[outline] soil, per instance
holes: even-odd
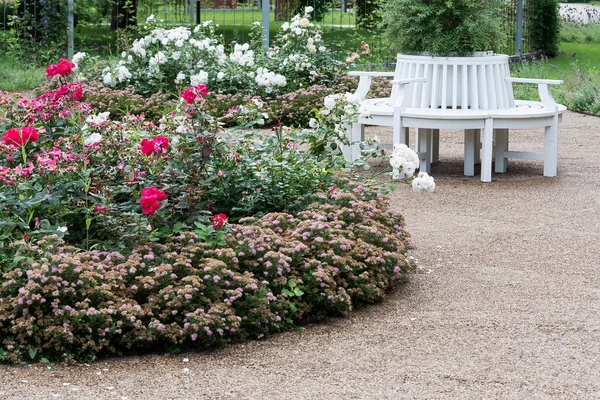
[[[390,293],[385,302],[360,309],[345,319],[334,319],[299,330],[208,352],[188,352],[177,355],[128,356],[101,360],[91,365],[57,365],[48,373],[45,365],[0,366],[0,399],[408,399],[583,399],[600,398],[600,273],[600,118],[567,112],[560,127],[559,173],[555,178],[542,177],[542,162],[510,160],[507,174],[493,174],[493,183],[480,183],[479,178],[462,176],[462,135],[457,132],[442,132],[440,162],[431,168],[437,184],[437,192],[416,194],[401,186],[392,195],[392,206],[406,216],[407,226],[419,248],[411,253],[418,259],[422,272],[411,277],[411,282]],[[542,149],[543,131],[526,130],[511,132],[511,140],[516,150]],[[388,128],[369,128],[367,132],[389,138]]]

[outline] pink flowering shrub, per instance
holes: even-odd
[[[247,338],[259,338],[269,333],[288,329],[304,321],[318,320],[328,315],[346,315],[360,305],[378,301],[398,282],[402,282],[415,265],[406,254],[409,236],[404,230],[403,216],[389,210],[386,198],[366,186],[339,178],[343,188],[317,193],[306,210],[294,216],[287,213],[271,213],[259,218],[247,218],[232,226],[222,247],[210,248],[192,233],[184,233],[163,244],[150,243],[136,247],[129,255],[95,250],[84,252],[66,245],[57,236],[50,236],[17,250],[18,266],[0,277],[0,361],[11,363],[34,359],[90,361],[98,356],[145,349],[206,347]]]

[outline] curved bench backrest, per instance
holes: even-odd
[[[414,83],[408,92],[410,100],[406,107],[425,108],[460,109],[503,109],[515,107],[512,85],[506,82],[505,77],[510,77],[510,73],[507,55],[488,55],[468,57],[444,57],[416,56],[399,54],[395,72],[395,79],[405,79],[423,77],[427,78],[425,82]],[[394,103],[396,92],[392,91],[392,104]]]

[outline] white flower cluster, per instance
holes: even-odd
[[[321,128],[332,130],[336,138],[343,143],[348,143],[348,128],[357,120],[359,105],[359,101],[357,97],[350,93],[343,94],[334,94],[325,97],[324,102],[325,107],[319,110],[318,115],[318,119],[310,119],[309,126],[314,129]]]
[[[235,93],[242,92],[252,94],[285,92],[330,78],[339,72],[339,63],[333,60],[323,44],[321,29],[311,22],[312,7],[306,7],[304,15],[297,15],[281,27],[289,39],[282,39],[282,35],[278,35],[272,48],[267,51],[266,56],[253,50],[256,43],[233,43],[230,49],[222,45],[223,38],[216,33],[214,24],[209,20],[191,30],[186,27],[177,27],[172,29],[152,28],[156,19],[149,17],[150,33],[134,41],[130,49],[122,53],[119,62],[103,71],[102,79],[105,85],[113,87],[142,84],[147,91],[172,90],[172,85],[183,86],[205,84],[210,86],[210,90],[225,93]],[[261,23],[253,23],[253,41],[260,37]]]
[[[400,179],[404,173],[408,178],[412,176],[419,165],[419,158],[417,153],[404,144],[394,144],[393,152],[390,158],[390,164],[393,168],[392,177],[394,179]]]
[[[254,54],[253,50],[249,49],[249,43],[242,44],[244,45],[236,44],[234,46],[234,51],[230,55],[230,60],[233,62],[242,66],[246,66],[250,67],[254,66]]]
[[[273,87],[285,87],[287,83],[286,78],[282,75],[277,74],[266,69],[267,68],[259,67],[256,72],[255,81],[259,87],[264,87],[266,93],[270,93],[273,91]]]
[[[425,172],[420,172],[416,178],[412,182],[412,188],[413,192],[419,192],[424,191],[433,192],[435,189],[435,185],[434,178],[429,175]]]

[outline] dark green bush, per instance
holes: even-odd
[[[391,0],[387,2],[384,14],[384,23],[386,27],[386,39],[390,46],[402,53],[411,54],[417,54],[424,53],[447,56],[451,55],[460,56],[467,56],[479,51],[485,51],[494,50],[501,53],[505,41],[504,34],[504,23],[499,12],[495,9],[494,4],[488,0]]]
[[[559,53],[559,3],[555,0],[529,0],[525,3],[527,8],[526,13],[529,17],[527,22],[529,26],[529,31],[530,49],[534,51],[539,51],[548,57],[556,57]]]

